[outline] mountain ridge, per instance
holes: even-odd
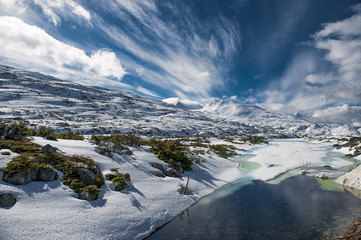
[[[179,98],[174,105],[158,100],[123,91],[83,85],[69,81],[61,80],[51,76],[0,65],[0,84],[1,94],[0,118],[6,121],[14,120],[27,121],[34,126],[45,125],[50,126],[60,131],[65,127],[72,128],[86,134],[129,132],[152,135],[178,136],[201,135],[246,135],[259,134],[273,136],[282,136],[286,134],[290,136],[321,135],[354,135],[359,134],[357,129],[345,125],[315,124],[287,114],[273,112],[254,105],[245,105],[223,102],[213,102],[200,109],[188,110],[179,105]]]

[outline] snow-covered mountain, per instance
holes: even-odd
[[[140,96],[129,92],[82,85],[72,82],[61,80],[53,77],[0,65],[0,117],[4,120],[24,120],[35,126],[44,125],[53,127],[59,130],[69,127],[84,134],[128,132],[138,132],[143,134],[162,135],[220,135],[271,134],[325,135],[352,135],[359,134],[356,129],[348,126],[330,125],[317,125],[300,118],[282,113],[267,110],[255,105],[245,105],[226,102],[212,102],[202,108],[193,102],[183,102],[176,98],[165,102],[147,97]]]

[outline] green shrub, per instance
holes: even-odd
[[[105,143],[109,142],[115,144],[120,144],[128,146],[139,146],[144,145],[148,142],[133,134],[113,134],[109,136],[97,135],[91,135],[93,136],[89,139],[95,142],[95,144],[100,145],[108,145]]]
[[[177,168],[179,163],[181,165],[183,169],[187,171],[191,171],[192,170],[191,165],[192,167],[193,161],[186,155],[187,148],[186,146],[182,144],[179,140],[172,140],[158,141],[152,138],[149,142],[151,149],[152,153],[158,156],[158,158],[170,164],[175,168]]]
[[[209,145],[209,148],[213,151],[219,156],[223,158],[227,158],[231,155],[237,155],[237,153],[233,150],[237,149],[232,145],[218,144],[214,145]]]
[[[13,175],[17,174],[21,172],[26,172],[30,173],[31,169],[32,169],[35,167],[35,163],[31,160],[33,160],[31,156],[31,155],[22,154],[14,158],[8,163],[7,164],[6,168],[3,169],[4,174],[8,174]]]
[[[105,176],[107,180],[111,180],[114,185],[116,191],[120,191],[127,187],[128,187],[128,182],[132,181],[131,180],[129,173],[124,173],[126,174],[119,173],[117,169],[110,169],[115,173],[106,174]]]
[[[19,153],[30,152],[39,152],[41,148],[41,146],[37,144],[33,143],[29,141],[24,141],[6,140],[0,141],[0,148],[5,149],[9,149],[13,152]]]
[[[94,193],[98,197],[101,191],[101,190],[97,188],[98,187],[93,185],[89,185],[87,186],[82,188],[81,191]]]
[[[263,144],[261,143],[269,144],[268,141],[266,141],[264,137],[260,136],[248,136],[240,139],[242,140],[242,141],[251,143],[252,144]]]
[[[11,155],[11,152],[7,151],[0,153],[3,155]]]
[[[102,175],[100,174],[99,173],[94,182],[97,187],[100,188],[103,184],[104,186],[105,181]]]

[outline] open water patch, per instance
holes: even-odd
[[[224,197],[214,198],[210,201],[206,199],[212,198],[212,194],[202,199],[196,204],[189,208],[172,221],[151,235],[148,239],[279,239],[335,239],[346,232],[356,219],[361,216],[361,200],[348,192],[324,190],[330,188],[327,182],[322,185],[316,178],[305,176],[294,176],[286,179],[278,184],[271,184],[256,180],[244,186],[245,182],[240,182],[241,186],[234,190],[232,194],[224,194]],[[230,190],[224,187],[214,193],[222,196],[221,192]]]

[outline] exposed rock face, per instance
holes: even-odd
[[[151,166],[154,168],[158,169],[162,171],[164,170],[162,164],[158,163],[154,163],[156,162],[152,163],[151,162]]]
[[[84,185],[95,185],[95,180],[100,173],[101,176],[101,172],[99,168],[98,167],[94,169],[90,169],[81,167],[78,167],[77,170],[77,172],[81,181],[82,181],[86,184]]]
[[[31,182],[31,178],[29,173],[23,172],[18,173],[14,175],[10,174],[6,174],[6,172],[4,172],[3,177],[3,181],[11,184],[18,185],[25,185]]]
[[[4,194],[0,194],[0,207],[11,207],[15,205],[17,200],[16,199],[11,193],[2,193]]]
[[[41,151],[46,154],[52,154],[57,152],[57,148],[53,147],[49,144],[45,145],[44,147],[42,147]]]
[[[40,167],[38,168],[37,177],[37,181],[45,181],[45,182],[57,180],[58,179],[58,175],[56,171],[53,169],[49,167]]]
[[[25,185],[31,182],[32,181],[53,181],[58,179],[58,175],[56,171],[52,168],[47,166],[36,166],[33,168],[24,170],[24,171],[14,174],[4,171],[3,177],[3,181],[11,184],[18,185]]]
[[[361,190],[361,165],[355,169],[348,173],[340,177],[335,182],[343,186],[353,188],[360,190]]]
[[[98,196],[96,193],[89,191],[83,191],[78,194],[78,198],[81,199],[91,201],[96,200]]]
[[[3,136],[6,138],[4,139],[11,140],[21,140],[23,137],[21,133],[16,130],[13,129],[8,126],[5,127],[7,128],[5,128]]]

